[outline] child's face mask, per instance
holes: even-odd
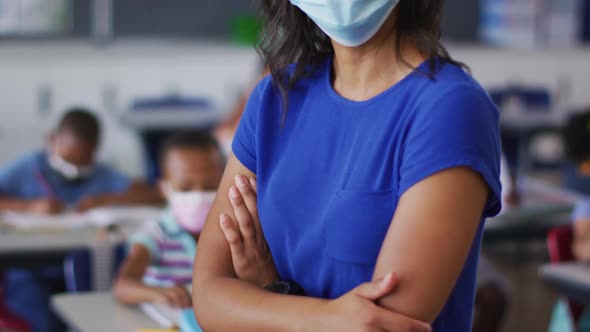
[[[191,233],[199,233],[202,229],[205,223],[206,218],[215,198],[216,192],[212,191],[203,192],[199,191],[180,192],[174,191],[172,187],[168,184],[166,187],[167,198],[173,214],[180,226],[187,231]]]
[[[92,166],[80,167],[73,164],[67,161],[57,153],[53,152],[49,153],[48,161],[50,168],[64,178],[67,181],[74,181],[79,180],[90,177],[94,169]]]

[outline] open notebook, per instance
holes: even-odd
[[[172,328],[177,327],[182,313],[182,309],[177,309],[165,304],[155,303],[140,303],[140,309],[153,320],[159,324],[163,328]]]
[[[163,328],[170,328],[179,327],[179,324],[183,315],[187,309],[174,308],[166,304],[156,303],[140,303],[140,309],[153,320],[159,324]],[[187,285],[186,288],[192,294],[191,288],[192,289],[191,285]],[[189,311],[192,309],[188,309]]]
[[[114,224],[140,222],[157,218],[161,212],[160,208],[148,206],[137,206],[133,207],[110,207],[94,209],[84,213],[80,213],[72,211],[56,215],[40,215],[28,213],[5,212],[0,215],[0,220],[4,223],[16,228],[25,230],[32,229],[53,229],[62,230],[82,228],[91,226],[98,227],[102,227]]]

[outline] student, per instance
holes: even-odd
[[[585,116],[590,112],[590,106],[585,111],[573,116],[568,124],[564,129],[564,138],[566,142],[566,150],[569,160],[564,163],[562,176],[564,185],[571,190],[590,197],[590,162],[587,160],[580,160],[588,150],[588,141],[583,141],[589,137],[583,130]],[[575,120],[580,120],[578,124],[574,123]]]
[[[164,144],[162,155],[162,167],[164,177],[160,183],[161,190],[167,198],[169,207],[158,220],[148,224],[140,231],[130,238],[130,251],[120,271],[114,290],[114,294],[117,300],[126,304],[136,304],[144,302],[154,302],[165,303],[178,307],[188,307],[193,303],[184,285],[191,283],[193,262],[196,249],[196,243],[220,181],[224,165],[221,150],[212,135],[200,132],[184,132],[171,136]]]
[[[493,264],[485,255],[480,255],[478,264],[476,288],[476,294],[474,308],[474,316],[472,332],[495,332],[500,331],[509,302],[510,284],[508,280]]]
[[[485,219],[500,211],[500,148],[498,112],[487,94],[439,42],[442,1],[390,0],[264,0],[260,6],[266,22],[265,39],[259,44],[273,74],[261,81],[251,95],[232,144],[232,151],[217,196],[201,235],[194,269],[193,302],[199,325],[208,331],[389,331],[428,330],[431,324],[434,332],[466,332],[471,330],[477,263]],[[264,248],[266,240],[278,274],[262,283],[252,283],[236,274],[242,267],[231,263],[237,238]],[[233,224],[239,227],[240,237],[224,238],[223,228]],[[302,288],[304,296],[290,296],[285,290]],[[247,183],[257,180],[257,197]],[[263,284],[274,290],[282,289],[282,294],[270,293]]]
[[[575,166],[576,172],[583,176],[590,176],[590,108],[581,113],[572,115],[568,120],[562,130],[562,133],[566,156],[571,164]],[[579,200],[572,214],[574,237],[571,249],[576,260],[583,262],[590,262],[590,198]],[[548,332],[560,332],[575,331],[576,322],[572,322],[570,314],[565,302],[560,300],[555,307]],[[590,311],[586,310],[581,317],[577,325],[579,331],[590,331]]]
[[[585,176],[590,176],[590,108],[584,112],[571,116],[564,127],[563,132],[565,151],[568,159],[576,165],[579,173]],[[590,262],[590,199],[582,200],[576,205],[572,216],[574,233],[574,242],[572,248],[574,255],[579,261]]]
[[[474,307],[474,316],[472,332],[492,332],[499,331],[508,307],[510,298],[510,282],[485,255],[481,252],[477,268],[476,291],[476,295]],[[502,186],[502,198],[505,206],[517,206],[519,203],[519,197],[514,178],[504,157],[501,161],[501,174],[500,179]]]
[[[134,183],[124,175],[107,166],[96,162],[95,155],[100,139],[100,126],[96,117],[91,113],[83,109],[72,109],[65,114],[49,137],[46,148],[23,157],[0,171],[0,211],[9,211],[30,212],[44,214],[55,214],[71,208],[83,211],[95,207],[121,203],[146,203],[159,201],[159,194],[154,190],[146,190],[144,185]],[[51,294],[65,290],[62,265],[30,270],[11,269],[5,272],[5,296],[8,307],[29,322],[34,331],[46,332],[63,330],[63,325],[50,309],[49,300]]]
[[[45,149],[29,154],[0,170],[0,210],[54,214],[72,208],[82,211],[97,207],[119,204],[159,203],[161,198],[157,192],[141,182],[135,182],[107,165],[97,163],[95,156],[100,142],[100,125],[98,119],[87,110],[77,108],[67,111],[59,122],[57,127],[50,135]]]

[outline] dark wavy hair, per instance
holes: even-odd
[[[262,38],[258,47],[258,51],[270,68],[274,85],[278,87],[283,98],[285,110],[287,110],[288,90],[292,88],[298,80],[313,74],[326,57],[334,52],[330,39],[306,14],[287,0],[261,0],[260,7],[264,26]],[[445,47],[440,43],[443,0],[400,0],[395,10],[397,15],[394,25],[396,58],[403,64],[415,70],[410,64],[401,57],[401,50],[403,43],[409,40],[414,43],[423,56],[429,59],[429,72],[424,74],[432,78],[436,69],[436,59],[463,67],[468,70],[466,65],[452,59]],[[292,62],[296,64],[293,72],[287,73],[286,69]]]

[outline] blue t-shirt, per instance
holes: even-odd
[[[43,152],[36,152],[25,156],[0,170],[0,195],[23,199],[38,199],[48,197],[50,189],[59,200],[67,205],[75,205],[82,197],[113,193],[119,193],[128,190],[130,183],[130,179],[124,175],[109,167],[101,164],[96,165],[94,171],[90,177],[73,183],[64,180],[50,168],[47,154]]]
[[[308,297],[337,298],[362,283],[371,280],[379,252],[400,198],[407,189],[432,174],[451,167],[466,166],[481,174],[489,186],[491,193],[465,266],[444,308],[434,324],[434,331],[470,331],[477,262],[484,218],[497,214],[500,208],[500,151],[497,109],[479,84],[459,67],[440,62],[433,79],[427,78],[428,67],[426,61],[415,71],[384,92],[368,100],[359,102],[347,100],[334,91],[330,81],[331,61],[329,57],[311,77],[299,81],[289,93],[288,112],[283,120],[281,96],[268,77],[261,81],[251,96],[233,142],[233,152],[241,163],[258,176],[258,206],[262,227],[281,277],[297,281],[305,290]]]

